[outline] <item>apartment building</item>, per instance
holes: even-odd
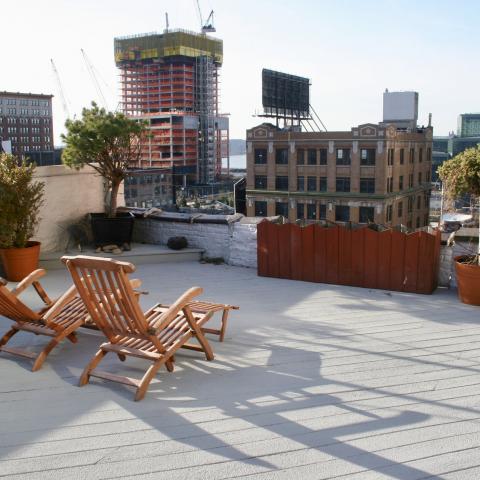
[[[30,152],[53,151],[52,95],[12,92],[4,91],[0,93],[0,140],[3,142],[11,141],[11,153],[18,155],[24,155]]]
[[[413,229],[428,225],[431,175],[432,139],[433,131],[432,127],[401,128],[393,124],[383,122],[379,124],[362,124],[348,131],[330,132],[304,132],[298,127],[283,130],[267,122],[247,130],[247,186],[246,199],[248,216],[267,216],[282,215],[290,220],[321,221],[367,223],[372,222],[393,226],[402,224]]]

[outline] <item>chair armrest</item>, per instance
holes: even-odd
[[[188,290],[174,303],[164,312],[160,316],[150,327],[150,330],[155,334],[159,333],[165,326],[167,324],[176,317],[179,312],[184,309],[193,298],[201,294],[204,290],[200,287],[193,287]]]
[[[21,293],[29,287],[32,286],[34,287],[37,293],[46,305],[51,305],[52,301],[48,296],[38,280],[47,274],[44,269],[37,269],[31,273],[20,282],[17,284],[16,288],[11,291],[16,296],[20,295]]]

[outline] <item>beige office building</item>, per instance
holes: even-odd
[[[247,186],[246,199],[248,216],[267,216],[282,215],[291,220],[367,223],[372,222],[393,226],[401,224],[413,229],[428,225],[431,172],[432,126],[409,129],[397,127],[393,124],[364,124],[343,132],[308,132],[280,129],[271,124],[264,123],[247,131]]]

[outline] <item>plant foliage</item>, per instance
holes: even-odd
[[[63,163],[72,168],[79,169],[85,165],[91,166],[105,179],[107,189],[109,193],[106,205],[106,214],[110,217],[114,217],[116,213],[118,189],[121,183],[126,177],[127,169],[133,165],[137,165],[140,159],[142,138],[146,135],[145,123],[131,119],[119,112],[109,112],[93,103],[90,109],[84,108],[82,112],[82,118],[78,120],[67,120],[65,125],[68,132],[61,137],[66,146],[62,156]]]
[[[44,183],[33,180],[35,168],[33,164],[29,165],[10,154],[1,153],[0,159],[0,248],[24,248],[35,232],[39,219],[38,215],[40,207],[43,203]]]
[[[480,146],[468,149],[460,153],[453,158],[444,162],[438,169],[439,176],[443,183],[445,193],[450,199],[454,199],[466,194],[480,197]]]

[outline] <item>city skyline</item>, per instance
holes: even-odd
[[[261,106],[261,69],[265,67],[307,77],[311,80],[311,102],[329,130],[344,130],[355,124],[380,121],[382,116],[382,94],[384,90],[414,90],[420,93],[419,123],[426,125],[431,111],[435,135],[445,135],[455,129],[458,114],[480,110],[476,89],[480,67],[472,62],[480,35],[475,27],[479,16],[477,5],[472,1],[381,2],[372,0],[358,4],[352,1],[320,2],[305,0],[292,3],[267,0],[261,2],[204,0],[200,2],[204,19],[214,9],[217,32],[212,35],[224,41],[224,63],[221,79],[221,112],[230,113],[231,138],[245,138],[245,130],[264,120],[252,116]],[[113,59],[113,38],[117,36],[164,30],[165,12],[169,13],[170,27],[199,31],[200,22],[195,0],[158,1],[142,0],[136,2],[134,11],[128,2],[107,0],[98,5],[91,0],[81,2],[54,0],[45,5],[28,0],[19,5],[5,4],[2,37],[14,47],[4,53],[1,90],[53,94],[55,144],[57,144],[66,118],[49,59],[54,58],[73,117],[92,101],[101,102],[79,50],[84,49],[98,74],[98,79],[110,109],[116,109],[120,100],[117,73]],[[21,36],[17,31],[22,24]]]

